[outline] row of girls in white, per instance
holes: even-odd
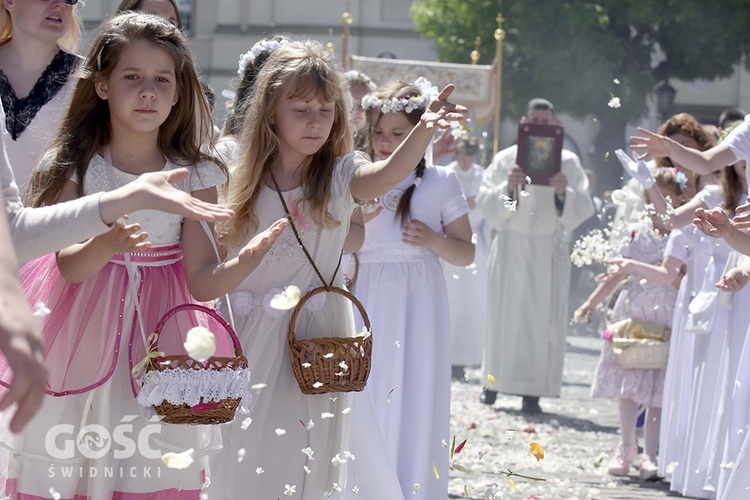
[[[750,486],[750,410],[750,316],[747,305],[750,276],[750,234],[744,231],[748,224],[746,161],[750,161],[750,116],[740,123],[717,145],[701,144],[685,132],[693,120],[676,114],[676,121],[683,124],[682,129],[658,134],[641,129],[642,135],[631,138],[631,148],[640,154],[639,162],[620,156],[624,166],[644,187],[650,201],[662,216],[659,225],[669,233],[660,265],[655,255],[638,260],[617,259],[606,275],[631,274],[669,287],[684,269],[685,275],[676,294],[667,370],[644,370],[662,373],[650,390],[659,397],[642,403],[649,407],[646,425],[646,456],[641,461],[641,477],[669,477],[671,490],[689,497],[732,499],[747,497]],[[669,212],[660,189],[643,160],[650,158],[668,158],[681,169],[709,177],[720,169],[719,184],[710,183],[678,209]],[[610,474],[625,474],[635,456],[627,442],[621,445],[610,465]]]
[[[182,32],[156,16],[128,14],[108,20],[97,30],[58,130],[31,185],[29,200],[36,207],[115,189],[145,174],[187,167],[191,178],[179,187],[202,201],[216,202],[220,193],[237,216],[213,227],[174,215],[148,210],[131,213],[102,235],[25,264],[20,274],[29,302],[43,302],[49,310],[42,323],[51,395],[23,433],[13,435],[4,421],[0,441],[6,453],[0,465],[4,496],[17,499],[141,499],[152,498],[196,499],[205,493],[212,499],[347,496],[398,498],[411,494],[416,482],[423,498],[447,497],[448,458],[440,443],[448,438],[449,402],[448,321],[423,311],[448,310],[439,256],[456,265],[469,265],[474,255],[466,201],[452,171],[431,165],[424,153],[436,129],[463,119],[467,109],[449,103],[450,85],[440,93],[425,80],[385,86],[367,101],[370,160],[352,152],[351,99],[344,76],[329,52],[316,42],[301,40],[275,46],[256,75],[255,87],[229,167],[211,152],[211,118],[202,92],[194,59]],[[363,200],[377,199],[386,209],[369,223],[359,288],[377,336],[370,386],[362,393],[301,394],[291,370],[286,335],[290,312],[270,309],[268,300],[290,284],[306,291],[319,285],[319,275],[341,286],[338,264],[354,211]],[[258,392],[251,396],[237,380],[167,380],[146,393],[140,390],[139,362],[147,357],[154,325],[168,310],[185,303],[204,304],[228,293],[236,326]],[[221,391],[232,397],[244,397],[248,412],[225,427],[168,424],[143,418],[143,407],[200,396],[209,398]],[[350,336],[355,334],[351,303],[332,295],[304,309],[297,320],[297,337]],[[185,331],[205,320],[193,312],[166,324],[157,349],[181,354]],[[131,450],[86,432],[97,428],[120,443],[123,432],[151,437]],[[168,452],[189,457],[182,468],[164,467],[160,459]],[[217,355],[232,356],[231,347],[217,328]],[[7,384],[13,374],[3,359],[2,380]],[[392,251],[401,258],[382,263],[377,258]],[[55,441],[62,435],[76,435],[74,442]],[[396,358],[393,351],[399,341],[405,347]],[[421,324],[417,319],[432,318],[434,324]]]

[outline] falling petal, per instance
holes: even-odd
[[[188,330],[184,346],[189,356],[193,359],[200,362],[204,362],[214,355],[216,348],[216,343],[214,334],[206,328],[201,326],[197,326]]]
[[[472,235],[471,242],[473,244],[477,244],[478,240],[478,236],[477,233],[473,233]]]
[[[530,445],[530,451],[533,456],[537,459],[537,461],[544,459],[544,451],[542,447],[536,442],[531,442]]]
[[[248,417],[243,420],[241,424],[241,428],[242,430],[246,430],[252,422],[252,418]]]
[[[470,471],[468,469],[457,463],[455,463],[452,465],[453,469],[457,470],[460,472],[466,473],[470,473]]]
[[[259,383],[251,386],[251,389],[258,391],[259,391],[267,386],[267,384],[263,383]]]
[[[466,439],[460,443],[455,449],[455,454],[459,454],[461,452],[465,445],[467,441],[467,439]]]
[[[400,348],[401,345],[399,341],[395,341],[396,347],[399,348]]]
[[[520,191],[520,197],[526,197],[530,196],[530,193],[527,191],[525,190]]]
[[[517,199],[512,201],[505,201],[504,204],[504,208],[509,211],[512,212],[516,212],[517,203]]]
[[[616,109],[621,107],[621,102],[619,97],[612,97],[608,103],[608,106],[611,108]]]
[[[302,467],[304,468],[303,469],[308,476],[311,472],[311,470],[306,465]]]
[[[264,469],[260,467],[259,467],[257,468],[256,469],[256,474],[259,475],[264,473]]]
[[[453,279],[458,280],[459,278],[458,274],[453,274],[452,277]]]
[[[313,428],[315,424],[314,423],[312,419],[310,419],[306,427],[309,430]]]
[[[491,374],[487,374],[487,378],[491,385],[495,385],[496,384],[496,380],[494,376]]]
[[[530,176],[526,176],[525,181],[526,179],[526,183],[530,185],[532,184],[532,180]]]
[[[435,464],[433,464],[433,473],[437,480],[438,479],[440,478],[438,470]]]
[[[286,433],[285,429],[281,428],[277,428],[275,431],[275,432],[278,436],[282,436],[282,435],[286,434]]]
[[[334,416],[334,414],[328,412],[324,412],[321,414],[321,418],[325,419],[329,418],[333,418]]]
[[[296,491],[296,485],[293,485],[285,484],[285,488],[284,495],[287,496],[293,496]]]
[[[46,306],[44,302],[39,301],[34,305],[33,316],[36,317],[43,317],[49,315],[51,311]]]
[[[242,462],[246,454],[246,450],[244,448],[240,448],[238,451],[237,456],[237,460],[238,462]]]
[[[610,157],[610,153],[608,150],[605,154],[605,161],[609,161]]]
[[[509,486],[515,490],[517,490],[517,488],[515,482],[511,479],[509,479],[508,482]]]
[[[352,408],[348,407],[342,410],[342,414],[346,414],[350,413],[351,409]]]
[[[358,486],[355,485],[352,489],[352,493],[353,491],[356,495],[357,494],[359,493],[359,489]]]
[[[52,499],[55,500],[60,500],[61,498],[61,494],[56,491],[53,487],[50,487],[49,489],[49,493]]]
[[[302,367],[307,368],[311,367],[312,366],[311,363],[307,362],[303,363],[302,362]]]
[[[419,489],[421,485],[419,484],[421,483],[414,483],[414,488],[413,493],[416,493]]]
[[[299,288],[294,285],[288,285],[283,292],[277,294],[271,299],[270,306],[275,309],[282,310],[288,310],[294,308],[297,304],[299,302],[301,293]]]
[[[329,359],[333,357],[334,355],[334,353],[328,353],[323,356],[323,357],[327,359]]]
[[[318,388],[322,387],[324,384],[321,382],[315,382],[313,385],[313,387],[317,389]]]
[[[169,468],[174,469],[184,469],[188,467],[193,463],[194,457],[194,451],[192,448],[180,453],[168,452],[163,454],[161,458],[162,462]]]
[[[314,460],[313,456],[314,452],[310,447],[309,447],[302,449],[301,452],[308,456],[308,457],[310,460]]]
[[[620,80],[616,78],[612,80],[614,81],[613,82],[618,85],[620,84]]]

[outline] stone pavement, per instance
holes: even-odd
[[[670,492],[666,482],[640,482],[637,468],[633,466],[628,477],[620,478],[609,476],[606,471],[608,458],[619,442],[619,425],[616,401],[590,399],[589,390],[601,343],[597,337],[568,336],[561,398],[542,398],[540,403],[545,413],[530,418],[520,413],[521,398],[500,395],[492,407],[481,404],[477,397],[490,382],[477,380],[481,375],[477,369],[467,370],[467,380],[452,382],[451,432],[457,444],[466,439],[466,443],[460,453],[453,456],[458,467],[451,471],[449,486],[450,498],[479,499],[610,500],[635,499],[685,498]],[[529,452],[530,442],[538,442],[544,450],[545,458],[539,461]],[[507,475],[507,471],[546,480],[538,481]]]

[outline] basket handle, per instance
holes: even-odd
[[[313,289],[306,293],[300,300],[295,307],[290,318],[288,333],[288,341],[293,342],[296,340],[295,333],[296,320],[299,313],[302,309],[305,303],[316,294],[326,292],[336,293],[345,297],[351,301],[356,306],[360,313],[366,328],[371,331],[371,323],[363,305],[353,294],[337,286],[321,286]]]
[[[216,311],[207,307],[197,304],[182,304],[171,309],[161,318],[155,329],[155,339],[153,343],[154,349],[158,350],[159,337],[162,329],[168,320],[179,312],[189,310],[195,310],[203,312],[219,322],[221,326],[225,328],[232,341],[236,356],[242,356],[242,349],[240,341],[231,325]]]

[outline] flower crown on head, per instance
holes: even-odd
[[[377,86],[371,78],[365,74],[359,71],[353,69],[346,72],[345,77],[349,83],[360,83],[366,86],[369,92],[373,92],[377,90]]]
[[[280,40],[274,39],[263,39],[253,45],[250,50],[240,56],[238,74],[240,78],[244,78],[245,72],[248,65],[253,64],[258,56],[265,52],[271,53],[283,45],[284,45],[290,42],[284,39]]]
[[[424,77],[419,77],[412,83],[419,91],[419,95],[415,96],[397,96],[390,99],[382,100],[371,94],[366,95],[362,99],[362,107],[366,110],[377,109],[382,113],[393,113],[401,111],[408,113],[419,109],[425,110],[431,101],[435,99],[439,93],[438,88],[434,86]]]

